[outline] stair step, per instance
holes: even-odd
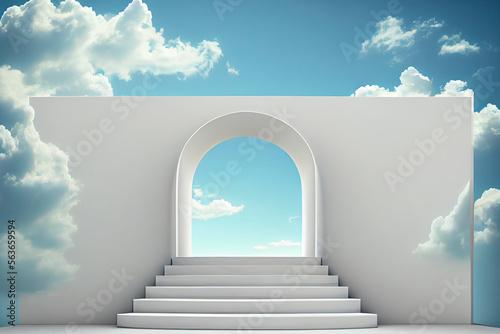
[[[361,328],[370,328],[377,327],[377,315],[364,313],[319,313],[297,314],[205,314],[161,313],[127,313],[125,314],[119,314],[117,318],[117,326],[122,327],[156,329],[189,329],[234,330],[257,329],[271,330],[278,329],[295,330],[318,329],[338,329]]]
[[[166,265],[164,269],[164,274],[167,275],[293,275],[328,275],[328,266],[310,265],[312,266],[286,265],[223,265],[219,266],[205,265]]]
[[[133,304],[134,313],[117,314],[117,327],[152,329],[231,330],[283,330],[348,329],[371,328],[377,327],[377,314],[361,313],[361,299],[348,298],[348,286],[338,286],[338,276],[328,276],[329,266],[323,266],[320,257],[247,257],[243,258],[227,257],[179,257],[172,259],[172,265],[164,266],[164,275],[156,275],[156,286],[146,286],[145,298],[134,299]]]
[[[321,257],[174,257],[172,260],[172,265],[321,265]]]
[[[146,289],[146,298],[211,298],[244,299],[252,299],[256,298],[261,299],[283,299],[306,298],[348,298],[348,287],[330,286],[148,286]]]
[[[324,286],[338,286],[338,276],[316,275],[162,275],[156,276],[156,285],[159,286],[219,286],[265,286],[294,285],[309,286],[307,285]]]
[[[200,299],[155,298],[151,299],[134,299],[133,307],[134,312],[145,313],[252,313],[326,313],[353,313],[360,312],[360,299],[263,299]]]

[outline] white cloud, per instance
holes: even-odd
[[[432,80],[422,74],[413,67],[410,66],[400,74],[400,78],[401,84],[392,90],[376,85],[368,85],[358,88],[352,96],[358,97],[369,96],[391,96],[395,97],[406,96],[431,96],[431,92]],[[479,150],[500,149],[500,111],[496,105],[489,104],[479,112],[474,112],[474,147]],[[474,93],[472,89],[467,88],[467,82],[459,80],[451,80],[441,87],[441,93],[434,95],[438,97],[450,96],[465,97],[473,96]],[[484,68],[474,74],[481,73],[492,70],[491,68]]]
[[[202,198],[214,198],[218,196],[215,194],[205,194],[201,188],[194,188],[193,191],[193,197]]]
[[[289,218],[289,223],[293,223],[293,221],[300,218],[300,216],[293,216]]]
[[[18,231],[16,232],[16,241],[18,245],[22,245],[17,249],[18,258],[23,259],[18,263],[22,264],[22,268],[18,271],[23,273],[19,277],[18,285],[23,292],[32,292],[48,290],[54,287],[66,278],[73,276],[77,271],[80,266],[73,264],[69,264],[65,258],[64,253],[60,249],[53,247],[46,247],[43,245],[37,245],[34,238],[28,238]],[[1,242],[3,253],[6,254],[6,250],[7,240],[6,235],[3,235]]]
[[[374,50],[382,52],[389,51],[401,47],[407,47],[413,45],[415,41],[415,35],[417,32],[417,28],[406,31],[403,30],[403,20],[390,16],[376,23],[377,30],[370,38],[362,43],[361,54],[366,53],[370,50]]]
[[[443,27],[444,23],[445,22],[439,22],[434,18],[432,18],[423,22],[416,21],[414,22],[419,29],[426,29],[439,28]]]
[[[468,255],[469,248],[470,232],[469,188],[468,185],[460,195],[457,204],[449,215],[445,217],[439,217],[434,220],[431,227],[431,232],[429,236],[429,240],[424,243],[419,244],[414,253],[425,255],[444,254],[459,257],[463,257]],[[475,226],[474,239],[475,244],[489,243],[495,238],[500,237],[499,221],[500,217],[500,189],[491,188],[483,193],[481,197],[474,204],[474,224]]]
[[[297,247],[301,246],[301,242],[293,242],[289,240],[282,240],[278,242],[270,242],[268,245],[272,247]],[[253,249],[260,250],[265,250],[269,248],[268,246],[258,245],[259,246],[254,246]]]
[[[0,150],[0,159],[5,159],[7,156],[11,157],[18,149],[18,142],[19,142],[17,138],[12,136],[11,132],[4,127],[6,126],[0,125],[0,146],[2,150],[1,152]]]
[[[152,26],[152,14],[141,0],[133,0],[124,11],[107,19],[101,15],[97,15],[91,8],[81,6],[77,1],[64,1],[57,8],[48,0],[32,0],[21,6],[13,6],[6,11],[0,21],[0,34],[7,36],[24,36],[28,30],[34,36],[22,43],[12,43],[4,46],[5,50],[31,55],[16,63],[16,68],[27,74],[27,81],[36,83],[49,88],[50,94],[69,95],[112,95],[112,88],[108,77],[113,74],[124,80],[130,79],[130,75],[135,72],[168,75],[173,74],[183,78],[195,75],[206,76],[223,54],[217,42],[204,40],[195,46],[178,38],[165,40],[163,29],[158,30]]]
[[[431,230],[428,241],[419,244],[413,253],[426,256],[430,256],[438,254],[460,258],[467,257],[470,253],[470,200],[469,183],[458,197],[457,203],[451,212],[445,217],[441,216],[433,220],[431,226]]]
[[[375,85],[368,85],[358,88],[352,96],[360,97],[363,96],[393,96],[397,97],[404,96],[430,96],[431,92],[432,81],[427,77],[421,74],[418,70],[411,66],[401,73],[400,78],[401,85],[394,87],[394,91]]]
[[[234,68],[235,67],[230,66],[229,62],[226,63],[226,64],[228,71],[228,73],[239,76],[239,71]]]
[[[470,231],[468,214],[463,212],[468,209],[468,200],[463,193],[459,197],[458,204],[448,216],[436,218],[432,223],[429,240],[420,244],[414,252],[420,254],[451,254],[457,256],[466,256],[467,250],[464,246],[467,241],[467,235]],[[500,151],[500,111],[496,105],[489,104],[479,112],[474,112],[474,148],[476,153],[489,154],[485,159],[491,159]],[[369,85],[358,88],[353,96],[431,96],[431,80],[420,74],[414,67],[410,67],[401,74],[401,85],[391,90],[375,85]],[[483,229],[475,231],[475,241],[487,241],[499,234],[497,221],[500,220],[500,197],[497,189],[489,189],[475,204],[475,224]],[[473,91],[467,88],[467,82],[459,80],[451,80],[441,87],[441,92],[435,96],[473,96]],[[494,68],[489,67],[478,70],[473,76],[489,74]]]
[[[301,246],[301,242],[293,242],[289,240],[282,240],[278,242],[270,242],[269,245],[276,247],[290,247]]]
[[[391,97],[418,96],[431,96],[432,88],[432,80],[422,74],[414,67],[410,66],[400,74],[400,80],[401,84],[392,90],[376,85],[368,85],[358,88],[352,96],[358,97],[367,96],[387,96]],[[438,97],[449,96],[473,96],[473,90],[467,88],[467,82],[459,80],[451,80],[441,87],[441,93],[434,95]]]
[[[245,205],[238,206],[234,206],[229,202],[222,199],[214,200],[207,205],[202,204],[200,200],[192,199],[192,218],[205,220],[215,218],[226,216],[230,216],[242,211]]]
[[[417,70],[413,67],[409,66],[405,71],[403,71],[400,77],[401,85],[395,88],[395,93],[399,96],[426,96],[430,95],[432,82],[428,77],[423,75]]]
[[[414,45],[418,36],[425,34],[423,38],[427,37],[431,34],[432,30],[443,26],[443,23],[437,22],[435,18],[432,18],[423,22],[418,21],[414,21],[411,29],[405,30],[403,26],[403,20],[390,16],[376,23],[376,31],[372,36],[361,44],[361,55],[367,54],[370,51],[374,51],[382,53],[389,52],[389,51],[393,52],[398,49],[408,48]],[[395,56],[393,61],[397,62],[401,61],[402,56]]]
[[[194,46],[178,38],[166,41],[163,36],[163,30],[156,30],[152,25],[152,16],[146,5],[139,0],[134,0],[121,14],[104,17],[72,0],[62,2],[56,7],[48,0],[31,0],[20,6],[12,6],[5,11],[0,20],[0,41],[1,55],[4,65],[0,66],[0,175],[0,220],[5,221],[9,218],[14,218],[21,223],[18,230],[22,243],[20,254],[24,260],[20,262],[19,270],[36,280],[28,279],[19,286],[25,291],[42,291],[74,275],[78,266],[68,262],[63,254],[74,245],[73,236],[77,229],[69,211],[77,204],[79,185],[71,176],[68,169],[68,156],[54,145],[42,142],[33,124],[34,112],[29,103],[29,96],[72,95],[113,95],[109,76],[115,75],[122,79],[129,79],[131,74],[136,72],[167,75],[172,74],[184,78],[196,75],[207,76],[210,70],[223,54],[216,41],[203,41]]]
[[[438,54],[441,55],[458,53],[459,54],[467,54],[472,53],[479,52],[480,48],[477,44],[472,45],[467,41],[461,38],[460,34],[456,34],[452,36],[444,35],[440,38],[438,42],[443,43],[440,50]]]
[[[474,148],[482,150],[487,150],[500,147],[500,111],[497,106],[492,104],[488,104],[487,106],[482,109],[479,113],[474,113]]]
[[[23,291],[36,291],[45,289],[64,280],[76,272],[77,266],[66,261],[63,253],[73,245],[72,237],[77,229],[69,212],[76,203],[79,185],[68,173],[68,157],[54,145],[42,142],[33,124],[34,111],[28,104],[30,95],[45,94],[46,90],[38,85],[26,85],[26,76],[20,71],[4,65],[0,67],[0,89],[3,93],[0,98],[0,145],[0,193],[2,197],[0,213],[0,219],[5,221],[10,217],[21,223],[18,227],[19,238],[22,242],[20,254],[24,260],[20,262],[19,271],[30,273],[30,277],[39,277],[39,280],[27,280],[20,286]],[[56,269],[46,263],[57,263]]]
[[[396,96],[395,92],[391,92],[387,89],[379,86],[377,85],[368,85],[360,87],[356,90],[354,94],[351,94],[351,96],[360,97],[368,97],[387,96]]]
[[[466,89],[467,83],[467,82],[459,80],[450,80],[449,82],[445,84],[444,88],[441,88],[441,92],[440,94],[436,94],[435,96],[440,97],[448,96],[455,97],[472,97],[473,95],[473,90],[471,89]]]
[[[500,189],[491,188],[483,193],[481,197],[475,202],[474,209],[474,222],[475,226],[474,241],[479,244],[484,243],[490,243],[492,239],[500,236],[499,224],[500,224]]]

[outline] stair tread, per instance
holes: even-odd
[[[150,286],[146,288],[146,297],[149,298],[213,298],[239,299],[246,298],[256,298],[260,299],[269,298],[279,299],[300,298],[348,298],[348,287],[330,286],[173,286]]]
[[[180,277],[187,278],[191,277],[210,278],[220,278],[224,277],[239,278],[237,277],[244,278],[251,278],[255,279],[262,278],[283,278],[283,275],[279,274],[242,274],[226,275],[220,274],[216,275],[196,274],[181,274],[179,275],[175,275],[175,277]],[[285,277],[309,278],[316,278],[320,277],[324,278],[325,277],[338,278],[338,275],[296,275],[292,274]],[[158,275],[155,277],[174,277],[174,275]]]
[[[237,277],[239,276],[244,277],[251,277],[253,278],[261,276],[262,277],[283,277],[283,275],[281,274],[252,274],[254,275],[246,274],[238,274],[230,275],[220,274],[216,275],[196,274],[183,274],[179,275],[174,275],[177,277],[215,277],[219,276],[220,277],[228,277],[226,276]],[[320,276],[333,277],[338,277],[338,275],[317,275],[297,274],[290,274],[289,277],[316,277]],[[173,277],[170,275],[157,275],[157,277],[160,276],[169,277]]]
[[[321,265],[321,257],[227,257],[221,256],[223,257],[176,257],[172,258],[172,265],[204,264],[202,263],[216,265],[232,263],[261,264],[297,264],[302,265],[312,264]]]
[[[247,313],[258,314],[309,313],[343,313],[360,312],[361,308],[361,301],[357,299],[341,298],[343,299],[327,298],[321,299],[317,298],[313,299],[309,298],[299,299],[280,299],[264,298],[260,299],[252,298],[225,299],[175,298],[146,298],[144,299],[134,299],[133,304],[133,310],[137,313],[199,313],[211,314],[213,313],[222,314]]]
[[[132,316],[136,316],[145,317],[149,316],[158,317],[194,317],[204,317],[208,318],[215,317],[227,317],[236,318],[244,316],[256,315],[253,313],[122,313],[121,316],[127,315]],[[272,313],[264,315],[267,318],[294,318],[298,316],[307,318],[318,317],[353,317],[372,316],[376,316],[376,314],[370,313],[328,313],[323,313]]]
[[[274,268],[278,267],[287,268],[299,268],[302,266],[300,265],[286,264],[282,265],[278,265],[248,264],[241,264],[209,265],[205,264],[201,265],[193,265],[166,265],[166,267],[177,268],[262,268]],[[317,268],[315,267],[327,268],[327,265],[308,265],[304,268]]]
[[[338,286],[338,276],[334,275],[246,275],[156,275],[155,280],[156,286],[204,286],[231,286],[235,285],[248,286],[284,285],[291,284],[309,286],[315,285],[322,286]]]
[[[146,286],[147,289],[153,289],[155,288],[167,290],[169,289],[186,290],[207,289],[211,289],[214,291],[221,290],[234,289],[232,290],[245,289],[252,291],[262,289],[273,289],[280,290],[278,289],[289,290],[291,289],[296,290],[300,289],[303,290],[321,290],[325,288],[332,288],[347,289],[347,286],[341,286],[332,284],[330,285],[162,285]]]
[[[164,329],[198,329],[221,330],[252,330],[256,329],[273,330],[295,330],[328,329],[367,328],[373,328],[377,327],[377,315],[365,313],[291,313],[269,314],[261,315],[253,313],[232,313],[208,314],[198,313],[194,314],[190,313],[128,313],[117,315],[117,327],[145,328]]]
[[[172,260],[184,260],[182,259],[191,260],[197,260],[201,259],[208,260],[217,259],[217,260],[221,259],[238,260],[271,260],[278,259],[282,260],[297,259],[317,259],[321,260],[321,257],[299,256],[290,256],[292,257],[286,256],[245,256],[241,257],[223,256],[191,256],[189,257],[173,257]]]
[[[347,288],[347,286],[331,286],[313,285],[309,286],[293,285],[273,285],[251,286],[242,285],[220,286],[206,286],[202,285],[190,286],[172,286],[147,286],[147,288],[166,288],[193,289],[201,288],[204,289],[232,289],[236,288],[247,289],[256,289],[256,290],[264,288],[275,288],[279,289],[283,288],[306,289],[328,289],[343,288]]]
[[[277,302],[275,299],[253,298],[242,298],[230,299],[208,298],[179,298],[175,297],[173,298],[136,298],[132,300],[137,301],[150,301],[154,302],[159,301],[165,301],[180,302],[184,301],[195,302],[254,302],[252,301],[262,302],[268,300],[281,303],[284,302],[300,302],[304,301],[315,302],[336,301],[340,302],[345,301],[359,301],[362,299],[356,298],[293,298],[281,299]]]
[[[265,274],[280,275],[295,275],[299,274],[316,275],[328,275],[328,266],[316,265],[307,266],[293,265],[166,265],[164,268],[164,275],[188,275],[192,274],[197,275],[202,274],[211,275],[261,275]]]

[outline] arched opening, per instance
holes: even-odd
[[[261,113],[244,111],[227,114],[216,118],[203,125],[189,138],[182,151],[178,162],[176,179],[175,228],[174,252],[177,257],[192,256],[192,246],[191,242],[192,230],[191,222],[192,190],[193,178],[197,167],[204,155],[212,148],[223,141],[236,137],[253,137],[266,140],[282,148],[290,157],[296,165],[300,175],[302,192],[302,256],[316,256],[318,251],[317,242],[317,211],[316,176],[316,167],[313,155],[306,141],[293,127],[276,117]]]
[[[198,165],[193,179],[192,222],[192,256],[301,256],[301,236],[302,196],[300,176],[295,164],[288,154],[275,144],[262,139],[251,137],[235,137],[222,142],[215,146],[206,153]]]

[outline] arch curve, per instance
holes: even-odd
[[[292,159],[297,167],[301,179],[302,193],[302,256],[317,256],[317,217],[316,164],[311,149],[303,137],[293,127],[277,117],[262,113],[250,111],[240,111],[219,116],[204,124],[191,136],[182,149],[177,166],[175,188],[175,236],[174,243],[175,257],[191,257],[191,215],[192,183],[197,166],[205,154],[212,148],[223,141],[236,137],[254,137],[266,140],[282,148]]]

